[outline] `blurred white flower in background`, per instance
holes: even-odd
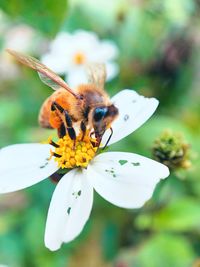
[[[28,52],[32,50],[33,42],[32,42],[34,38],[36,33],[34,29],[31,27],[27,25],[23,24],[19,24],[19,25],[12,27],[5,33],[4,40],[4,47],[16,50],[20,52]]]
[[[0,52],[0,78],[1,82],[3,80],[15,79],[19,74],[19,70],[17,66],[18,65],[13,64],[13,62],[11,58],[4,52]]]
[[[42,62],[58,74],[66,76],[66,80],[71,86],[75,86],[81,83],[87,83],[87,78],[85,72],[85,65],[90,62],[101,63],[106,63],[107,80],[110,80],[116,76],[119,70],[118,65],[114,61],[118,56],[118,49],[114,42],[109,40],[103,40],[102,42],[94,32],[89,32],[82,30],[77,30],[72,34],[64,32],[60,32],[52,42],[50,46],[49,52],[42,57]]]
[[[14,63],[13,58],[4,50],[7,48],[11,48],[18,51],[23,52],[29,52],[31,49],[32,42],[34,34],[35,34],[34,30],[30,27],[22,24],[23,25],[18,25],[14,27],[12,27],[8,29],[7,30],[5,26],[4,32],[4,36],[2,42],[3,43],[2,48],[0,55],[0,79],[3,80],[12,79],[16,78],[19,74],[19,70],[17,65],[15,64]]]
[[[17,64],[15,64],[13,59],[4,49],[8,48],[24,53],[28,53],[33,54],[37,56],[41,55],[45,49],[46,44],[46,40],[33,28],[25,24],[14,25],[9,22],[6,15],[1,12],[0,15],[0,39],[1,43],[0,50],[0,80],[5,80],[14,79],[20,74],[19,69]]]

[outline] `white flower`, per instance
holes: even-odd
[[[41,50],[45,44],[45,40],[41,37],[39,33],[37,32],[31,27],[25,24],[11,25],[7,24],[5,18],[4,17],[5,23],[4,27],[0,28],[0,34],[3,36],[2,41],[2,48],[0,51],[0,79],[3,80],[14,79],[19,75],[20,71],[18,66],[11,56],[5,51],[8,48],[19,51],[20,52],[26,53],[33,52],[33,50],[37,54],[41,54]],[[0,24],[1,22],[1,12],[0,14]]]
[[[155,187],[158,182],[169,175],[169,171],[167,167],[157,162],[137,154],[120,152],[105,152],[96,156],[91,160],[86,168],[75,168],[66,173],[58,183],[52,197],[47,218],[45,234],[45,245],[51,250],[58,250],[63,242],[69,242],[79,235],[90,215],[93,201],[93,188],[104,198],[115,205],[125,208],[140,208],[152,195]],[[58,166],[54,160],[49,160],[50,145],[44,144],[23,144],[9,146],[0,150],[0,193],[12,192],[32,185],[55,173],[58,169]],[[158,101],[153,98],[146,98],[131,90],[123,90],[111,99],[119,109],[119,117],[112,125],[114,133],[112,138],[110,144],[117,142],[141,126],[153,113],[157,107]]]
[[[49,53],[48,53],[42,57],[42,62],[58,74],[62,75],[66,75],[66,80],[71,86],[75,86],[81,83],[87,83],[87,78],[85,72],[85,65],[90,62],[99,63],[106,63],[107,79],[108,81],[115,77],[118,72],[118,65],[112,61],[118,57],[118,50],[116,46],[112,41],[108,40],[100,41],[95,33],[81,30],[77,30],[72,34],[64,32],[59,33],[51,44]]]
[[[19,24],[19,25],[11,27],[5,34],[4,39],[4,44],[5,48],[8,48],[16,50],[20,52],[30,52],[33,46],[33,39],[34,39],[36,34],[35,30],[31,27],[25,24]]]
[[[15,63],[12,58],[5,50],[6,48],[10,48],[23,52],[29,52],[33,42],[33,37],[35,33],[33,29],[30,27],[26,25],[22,24],[12,27],[8,26],[10,25],[5,25],[4,31],[2,31],[3,40],[3,44],[2,49],[0,52],[0,79],[3,80],[13,79],[17,77],[20,74],[18,66]]]
[[[7,52],[0,52],[0,80],[2,81],[10,79],[15,79],[19,74],[20,73],[19,70],[18,66],[17,66],[8,54],[5,53]]]

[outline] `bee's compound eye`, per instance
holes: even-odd
[[[93,117],[96,122],[101,120],[106,114],[108,110],[107,107],[99,107],[95,109],[94,112],[94,116]]]

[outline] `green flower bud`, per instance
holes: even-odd
[[[191,163],[189,159],[189,150],[190,146],[184,141],[183,136],[179,133],[175,133],[169,130],[165,130],[155,141],[153,145],[152,151],[154,159],[164,164],[170,168],[171,169],[177,169],[182,168],[186,169],[190,167]]]

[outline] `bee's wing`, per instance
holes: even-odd
[[[15,57],[15,59],[22,63],[23,64],[37,71],[42,82],[49,86],[50,87],[55,90],[57,90],[61,87],[65,89],[70,93],[76,97],[78,99],[80,99],[80,96],[73,91],[61,77],[60,77],[46,66],[40,62],[40,61],[33,57],[26,55],[20,53],[10,49],[5,50],[10,54]]]
[[[106,69],[105,64],[97,63],[89,63],[91,64],[87,64],[87,68],[88,82],[96,85],[100,88],[104,89],[104,87],[106,79]]]

